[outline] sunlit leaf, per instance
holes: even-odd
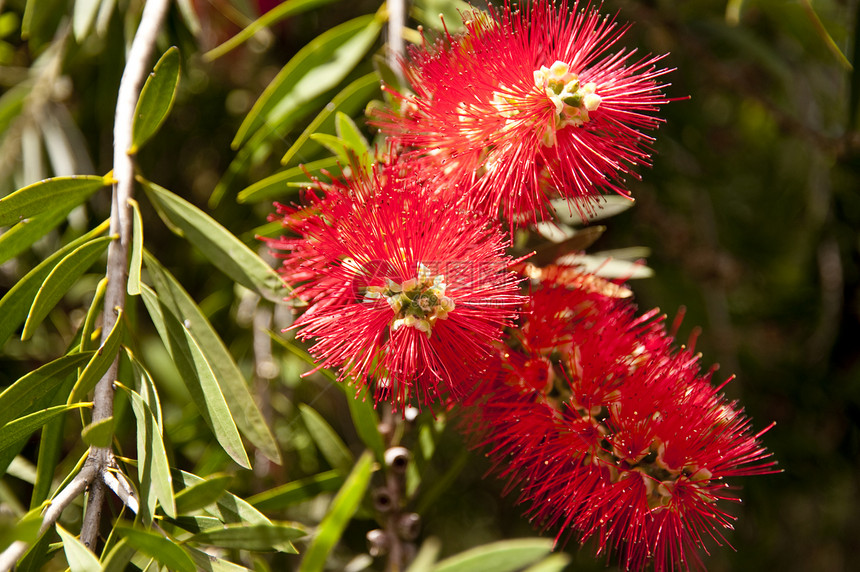
[[[101,568],[102,572],[124,572],[128,564],[133,556],[137,551],[134,547],[130,545],[127,539],[122,538],[106,553],[102,556]]]
[[[152,137],[163,123],[172,108],[178,87],[180,74],[180,56],[178,48],[174,46],[169,49],[162,55],[144,84],[135,111],[132,132],[132,143],[129,153],[134,153]]]
[[[344,484],[333,500],[328,512],[318,527],[317,532],[303,559],[299,568],[300,572],[314,572],[323,570],[326,561],[331,551],[342,535],[347,525],[358,508],[369,485],[372,472],[373,462],[373,454],[368,451],[359,458]]]
[[[188,546],[187,549],[199,570],[205,572],[251,572],[251,570],[222,558],[218,558],[198,549]],[[259,572],[261,569],[255,569]]]
[[[26,318],[34,298],[39,288],[47,276],[59,262],[69,253],[107,230],[109,226],[108,220],[101,225],[83,236],[71,242],[46,259],[23,277],[0,299],[0,316],[4,316],[0,323],[0,345],[2,345],[6,340]]]
[[[430,572],[438,557],[441,547],[441,543],[437,537],[430,537],[423,542],[418,552],[405,572]]]
[[[105,275],[99,282],[93,295],[93,299],[87,311],[87,314],[80,332],[80,350],[84,351],[97,348],[99,344],[98,336],[94,336],[94,331],[97,319],[100,317],[107,285],[108,281]]]
[[[441,561],[433,568],[433,572],[514,572],[544,557],[552,551],[553,543],[552,539],[528,538],[495,542],[471,549]]]
[[[618,259],[596,253],[594,255],[576,254],[565,255],[557,260],[559,264],[579,267],[583,272],[594,274],[603,278],[628,280],[652,277],[654,273],[652,269],[640,262]]]
[[[250,468],[250,464],[235,423],[211,367],[194,338],[183,324],[165,309],[154,292],[146,286],[142,286],[142,299],[159,334],[202,416],[211,429],[225,452],[241,466]]]
[[[245,27],[235,35],[215,48],[203,54],[204,60],[211,61],[220,57],[231,51],[252,37],[261,30],[274,24],[290,16],[333,2],[335,0],[285,0]]]
[[[170,192],[156,185],[147,182],[144,186],[150,199],[158,205],[160,212],[169,219],[170,224],[180,229],[186,238],[200,250],[218,268],[238,283],[261,294],[265,298],[281,304],[289,292],[281,279],[273,269],[246,245],[208,215],[190,203]]]
[[[171,571],[184,572],[195,572],[196,568],[193,561],[187,552],[178,543],[155,532],[131,527],[120,524],[117,529],[121,536],[126,539],[129,545],[157,561]]]
[[[222,523],[272,524],[269,519],[247,502],[231,493],[227,492],[218,499],[215,504],[206,507],[206,512],[218,518]],[[204,480],[200,477],[184,471],[174,470],[171,473],[175,484],[185,487],[189,487]]]
[[[186,325],[189,332],[195,339],[215,374],[215,378],[224,396],[239,429],[267,458],[280,465],[281,459],[277,443],[256,403],[243,374],[223,342],[198,306],[173,276],[148,252],[144,251],[146,265],[161,302],[173,315],[176,319]]]
[[[281,171],[257,182],[238,193],[237,198],[238,203],[247,203],[268,200],[295,191],[289,184],[310,182],[308,175],[317,175],[321,169],[338,171],[338,160],[333,157],[323,159]]]
[[[86,38],[89,33],[96,16],[99,10],[100,0],[76,0],[74,4],[73,16],[72,17],[74,35],[79,44]]]
[[[102,569],[98,560],[94,554],[84,546],[84,544],[73,535],[64,529],[61,525],[57,524],[56,529],[62,540],[64,552],[71,572],[98,572]]]
[[[571,560],[570,555],[563,553],[555,553],[534,564],[523,572],[561,572],[567,569],[567,567]]]
[[[116,425],[115,419],[112,416],[87,425],[82,431],[81,438],[86,444],[92,447],[107,447],[111,445]]]
[[[282,164],[287,165],[293,163],[294,159],[311,156],[320,149],[320,145],[310,140],[310,136],[315,133],[327,133],[332,134],[336,132],[335,118],[337,113],[343,113],[349,116],[354,115],[365,106],[370,99],[380,92],[380,79],[376,73],[370,73],[353,81],[334,97],[330,103],[323,108],[291,146],[281,160]]]
[[[93,176],[69,176],[47,179],[43,180],[20,189],[0,199],[0,226],[7,226],[18,223],[45,211],[51,211],[80,204],[96,191],[110,183],[105,177]]]
[[[592,212],[585,213],[588,222],[593,222],[609,218],[627,210],[632,207],[635,203],[633,199],[617,195],[606,195],[598,198],[595,204],[588,205]],[[564,224],[570,224],[576,226],[582,225],[584,222],[575,204],[565,199],[554,199],[550,201],[556,220]]]
[[[208,529],[192,536],[188,541],[230,549],[238,549],[254,551],[267,551],[276,550],[282,552],[297,554],[296,550],[291,543],[292,540],[306,536],[307,532],[304,528],[292,523],[255,524],[251,525],[240,523],[218,528]]]
[[[302,418],[311,436],[325,458],[332,468],[347,473],[355,461],[353,456],[342,440],[328,423],[317,411],[305,404],[299,404]]]
[[[204,480],[187,487],[175,495],[176,507],[177,514],[187,514],[207,506],[216,502],[225,493],[227,488],[234,478],[230,475],[224,474],[211,475]]]
[[[4,425],[13,419],[28,412],[30,407],[40,398],[51,393],[64,382],[66,375],[71,373],[89,361],[94,352],[83,352],[79,353],[63,356],[25,375],[6,388],[0,395],[0,426]]]
[[[359,161],[366,172],[370,172],[373,160],[370,147],[366,139],[352,119],[342,111],[338,111],[335,116],[336,134],[340,139]]]
[[[122,311],[118,309],[119,315],[110,333],[88,364],[78,379],[69,397],[69,404],[79,401],[95,388],[98,382],[107,371],[118,354],[123,331]]]
[[[132,240],[128,274],[127,294],[135,296],[140,294],[141,272],[143,245],[143,224],[138,202],[129,198],[129,203],[132,208]]]
[[[112,239],[111,237],[100,237],[82,245],[67,255],[54,267],[37,292],[30,309],[22,334],[21,339],[25,340],[31,337],[35,329],[87,269],[104,253]]]
[[[294,504],[311,499],[322,493],[335,491],[339,489],[345,480],[345,475],[339,471],[332,470],[276,487],[248,498],[248,502],[260,510],[270,511],[283,509]]]
[[[15,257],[57,226],[65,219],[73,206],[68,206],[62,208],[45,211],[29,219],[24,220],[14,225],[0,236],[0,264]]]
[[[374,15],[369,15],[356,18],[325,32],[310,42],[295,55],[267,87],[246,117],[233,140],[233,148],[237,149],[265,124],[276,126],[287,117],[300,105],[338,85],[364,56],[379,35],[384,19],[384,11]]]
[[[0,426],[0,453],[4,452],[10,447],[22,439],[26,438],[53,418],[67,411],[78,408],[91,406],[90,402],[71,405],[61,405],[47,408],[16,419]]]

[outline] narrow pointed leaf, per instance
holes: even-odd
[[[229,523],[272,524],[269,519],[247,502],[231,493],[227,492],[216,501],[215,505],[206,507],[206,512],[217,518],[222,522]],[[173,470],[171,473],[175,483],[183,487],[189,487],[205,479],[182,470]]]
[[[36,295],[25,323],[21,338],[25,340],[31,337],[35,329],[75,283],[82,274],[104,253],[112,239],[111,237],[100,237],[82,245],[63,258],[46,278]]]
[[[291,187],[290,183],[310,183],[309,175],[316,176],[322,168],[336,173],[338,165],[337,159],[331,156],[327,158],[284,170],[259,181],[239,192],[237,196],[237,203],[248,203],[269,200],[295,191],[295,187]]]
[[[170,192],[151,183],[146,183],[144,187],[152,201],[158,205],[160,212],[166,216],[172,225],[180,229],[187,239],[199,249],[212,263],[235,281],[259,293],[265,298],[281,304],[289,292],[278,274],[254,252],[231,233],[208,215],[190,203]]]
[[[75,38],[79,43],[83,43],[83,41],[88,35],[99,9],[100,0],[76,0],[74,6],[72,21],[73,21],[73,29]]]
[[[366,139],[350,116],[339,110],[335,115],[335,119],[336,133],[339,138],[346,142],[347,146],[358,156],[366,155],[370,153],[370,148]]]
[[[11,526],[7,529],[5,521],[0,526],[0,553],[4,550],[12,543],[18,541],[24,542],[31,544],[37,540],[42,522],[42,512],[44,507],[40,506],[27,512]]]
[[[80,204],[96,191],[110,183],[106,178],[97,176],[69,176],[46,179],[20,189],[0,199],[0,226],[7,226],[18,223],[45,211],[51,211]]]
[[[84,351],[98,348],[100,342],[99,335],[95,335],[96,320],[100,317],[108,280],[105,275],[98,283],[95,291],[83,325],[80,331],[80,350]]]
[[[0,316],[4,316],[0,323],[0,344],[1,346],[26,318],[31,307],[34,297],[47,276],[53,269],[66,255],[87,242],[105,232],[109,227],[109,222],[105,221],[100,226],[81,237],[71,242],[49,257],[29,272],[14,285],[0,300]]]
[[[0,453],[2,453],[19,441],[28,437],[34,432],[55,417],[67,411],[78,408],[92,406],[88,402],[83,404],[65,405],[54,406],[20,417],[1,426],[0,427]]]
[[[41,505],[50,495],[53,485],[53,477],[62,451],[65,434],[65,419],[61,416],[52,419],[45,425],[41,432],[39,444],[36,471],[30,503],[31,509]],[[57,395],[66,395],[72,390],[76,376],[67,374],[66,380],[57,390]],[[75,404],[76,407],[83,404]]]
[[[101,567],[95,555],[90,551],[73,535],[64,529],[61,525],[57,524],[56,529],[62,539],[63,547],[71,572],[99,572]]]
[[[187,549],[199,570],[205,572],[253,572],[249,569],[224,559],[213,556],[203,551],[188,546]]]
[[[285,0],[246,26],[238,33],[215,48],[207,52],[203,56],[205,60],[212,61],[228,53],[252,37],[261,30],[274,24],[290,16],[333,2],[335,0]]]
[[[43,212],[31,218],[21,221],[0,235],[0,265],[13,258],[25,250],[42,237],[55,228],[66,218],[72,206],[68,206]]]
[[[103,555],[101,565],[101,572],[125,572],[128,563],[137,551],[125,538],[122,538],[112,547],[108,553]]]
[[[244,376],[227,348],[199,307],[178,282],[175,277],[154,259],[148,252],[144,252],[147,268],[152,279],[160,301],[173,315],[177,320],[187,325],[188,330],[197,342],[207,361],[211,366],[216,379],[239,430],[268,458],[275,463],[281,464],[280,452],[277,443],[251,393]]]
[[[134,199],[129,199],[129,203],[132,208],[133,221],[132,240],[128,276],[127,293],[132,296],[140,295],[141,272],[143,245],[143,226],[142,219],[138,203]]]
[[[132,355],[131,361],[140,389],[139,393],[129,388],[125,388],[130,397],[136,422],[137,432],[138,479],[141,485],[141,507],[144,518],[149,519],[154,515],[156,504],[160,503],[166,515],[174,518],[177,513],[169,463],[163,441],[160,420],[160,408],[149,374]]]
[[[315,572],[323,570],[326,561],[331,551],[342,535],[346,527],[358,508],[364,496],[370,482],[373,464],[373,455],[369,452],[365,452],[359,459],[343,486],[333,500],[328,512],[318,527],[317,532],[303,559],[299,568],[300,572]]]
[[[567,569],[567,567],[571,560],[570,556],[564,553],[555,553],[534,564],[523,572],[562,572]]]
[[[385,447],[383,439],[379,431],[379,419],[377,413],[372,404],[372,399],[367,399],[367,391],[364,390],[354,397],[349,395],[350,391],[347,388],[347,400],[354,426],[359,437],[368,448],[373,451],[378,461],[383,461]]]
[[[174,46],[169,49],[162,55],[144,84],[135,111],[132,130],[132,145],[128,153],[134,153],[154,135],[163,123],[172,108],[178,87],[180,74],[180,56],[178,48]]]
[[[433,568],[433,572],[514,572],[543,558],[551,552],[554,543],[551,539],[528,538],[495,542],[474,548],[441,561]]]
[[[1,426],[25,413],[29,412],[31,406],[40,398],[51,393],[64,382],[66,376],[89,361],[94,352],[82,352],[61,357],[25,375],[4,390],[0,395],[0,426]]]
[[[209,425],[222,448],[241,466],[250,468],[250,464],[235,423],[210,366],[195,340],[186,327],[175,318],[161,303],[155,293],[147,287],[142,286],[142,297],[152,320],[158,332],[204,420]]]
[[[588,222],[593,222],[609,218],[627,210],[632,207],[635,203],[634,199],[616,195],[608,195],[600,197],[593,213],[587,216]],[[555,212],[555,216],[558,221],[567,224],[582,225],[583,221],[574,205],[566,199],[552,199],[551,204]]]
[[[238,549],[254,551],[269,551],[274,550],[294,554],[298,553],[291,543],[291,541],[308,535],[306,530],[293,524],[275,523],[270,525],[264,524],[251,525],[240,523],[218,528],[209,529],[191,536],[187,541],[229,549]]]
[[[202,481],[194,484],[177,493],[175,497],[176,507],[177,514],[186,514],[190,513],[214,503],[223,496],[233,479],[231,475],[222,474],[220,475],[213,475]]]
[[[193,561],[187,552],[176,542],[157,533],[121,525],[117,525],[116,529],[123,538],[127,540],[128,544],[144,554],[154,559],[169,570],[179,572],[195,572],[196,568]]]
[[[338,85],[363,57],[378,37],[384,20],[384,13],[356,18],[325,32],[310,42],[293,57],[269,85],[248,114],[239,129],[232,145],[236,149],[265,124],[275,126],[291,114],[298,106]]]
[[[345,481],[345,475],[339,471],[332,470],[276,487],[248,498],[248,502],[260,510],[272,511],[280,510],[297,503],[312,499],[323,493],[337,491]]]
[[[119,352],[122,335],[124,329],[121,310],[119,310],[118,318],[104,343],[95,353],[78,379],[69,397],[68,403],[74,403],[84,398],[88,393],[94,389],[100,379],[107,371]]]
[[[441,549],[441,543],[437,537],[428,537],[422,544],[418,552],[405,572],[431,572]]]
[[[349,164],[350,158],[347,152],[348,146],[345,141],[334,135],[322,133],[315,133],[310,135],[311,140],[323,146],[336,156],[338,160],[341,164]]]
[[[337,113],[343,113],[349,116],[354,115],[365,107],[368,101],[380,92],[380,77],[375,73],[370,73],[355,80],[348,85],[332,99],[331,103],[323,108],[291,146],[281,160],[282,164],[289,165],[297,158],[310,156],[320,150],[320,145],[310,140],[310,136],[315,133],[327,133],[331,134],[336,132],[335,118]]]
[[[93,447],[100,447],[104,448],[110,446],[112,442],[116,423],[112,416],[88,425],[82,430],[81,437],[86,444]]]
[[[298,404],[302,417],[308,430],[321,452],[333,469],[346,473],[353,466],[354,457],[342,440],[328,423],[317,411],[305,404]]]

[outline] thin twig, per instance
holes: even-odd
[[[132,197],[134,170],[132,157],[127,153],[132,143],[132,128],[135,109],[144,79],[148,72],[155,42],[169,4],[169,0],[149,0],[144,7],[140,25],[133,41],[119,87],[114,126],[113,192],[110,227],[110,234],[119,236],[118,240],[112,241],[108,250],[107,275],[108,283],[105,296],[102,331],[102,344],[117,321],[117,309],[125,309],[129,246],[131,239],[131,214],[128,201]],[[117,376],[118,356],[95,388],[92,421],[96,422],[111,417],[113,413],[114,382]],[[81,540],[87,547],[94,548],[97,537],[103,494],[102,480],[98,480],[90,497],[82,526]],[[112,461],[112,450],[108,448],[95,448],[90,452],[98,469],[99,478]]]
[[[61,514],[96,478],[98,469],[95,464],[89,462],[84,464],[81,470],[64,489],[55,496],[45,511],[39,533],[39,537],[55,524]],[[26,553],[29,543],[21,541],[15,541],[0,554],[0,572],[5,572],[12,569],[16,562]]]

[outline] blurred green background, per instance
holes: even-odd
[[[643,180],[630,182],[638,205],[607,222],[608,230],[594,248],[649,247],[656,276],[632,284],[641,309],[659,306],[672,317],[682,305],[688,311],[679,335],[683,341],[697,325],[704,330],[697,343],[705,369],[719,362],[718,380],[737,374],[726,393],[741,402],[759,430],[775,420],[777,425],[762,438],[784,473],[743,480],[736,531],[728,537],[737,552],[715,547],[705,561],[710,570],[839,571],[857,569],[855,548],[860,544],[860,139],[857,114],[860,86],[855,28],[860,20],[859,2],[836,0],[651,0],[642,2],[606,0],[602,9],[634,24],[621,43],[644,54],[666,53],[670,102],[654,144],[653,168],[640,170]],[[269,203],[237,204],[236,192],[279,169],[278,161],[313,115],[254,151],[232,178],[224,178],[236,156],[229,145],[245,113],[284,63],[304,45],[332,26],[379,8],[374,0],[343,0],[289,19],[212,63],[200,55],[229,37],[271,4],[200,0],[191,3],[202,27],[193,31],[174,5],[157,52],[178,44],[185,60],[179,99],[156,144],[142,150],[138,164],[151,179],[202,206],[249,244],[272,209]],[[102,33],[73,44],[59,60],[59,69],[37,103],[15,113],[0,105],[0,194],[65,169],[103,174],[110,168],[113,112],[127,30],[133,26],[140,5],[121,1],[106,19]],[[238,472],[230,490],[248,495],[326,468],[295,419],[297,402],[312,402],[356,451],[360,448],[342,394],[321,376],[297,379],[306,366],[277,344],[271,349],[275,370],[250,372],[255,340],[251,326],[261,307],[237,293],[227,278],[211,271],[193,249],[172,236],[145,204],[148,247],[179,277],[255,380],[288,462],[282,468],[260,461],[255,472]],[[478,453],[465,453],[461,438],[451,426],[443,432],[425,482],[441,481],[449,485],[425,508],[423,537],[438,536],[447,555],[493,540],[534,534],[511,497],[501,498],[502,484],[484,476],[488,467]],[[137,335],[172,399],[165,407],[176,461],[202,474],[222,468],[226,460],[209,445],[167,360],[144,325]],[[42,14],[29,43],[15,39],[24,8],[21,0],[0,1],[0,86],[7,104],[21,80],[50,57],[49,46],[61,14]],[[0,355],[0,376],[11,381],[51,357],[66,343],[96,284],[83,282],[30,344],[11,339]],[[10,287],[23,270],[108,213],[109,204],[97,200],[28,253],[0,267],[0,291]],[[364,533],[375,525],[359,518],[351,525],[338,557],[344,562],[365,550]],[[593,560],[593,547],[568,546],[575,571],[604,569],[605,559]],[[319,518],[320,506],[309,503],[277,517],[298,520]],[[452,2],[426,0],[415,4],[428,15],[451,9]],[[58,130],[69,143],[65,154],[50,147]],[[278,312],[266,323],[276,330],[288,322]],[[366,60],[350,78],[373,69]],[[287,201],[298,195],[288,189],[280,199]],[[41,134],[28,149],[28,133]]]

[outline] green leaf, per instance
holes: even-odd
[[[563,572],[567,567],[571,560],[570,555],[563,553],[555,553],[534,564],[523,572]]]
[[[141,272],[143,245],[143,225],[139,205],[134,199],[129,199],[129,203],[132,208],[133,218],[132,242],[128,275],[127,293],[132,296],[140,295]]]
[[[101,316],[101,311],[108,281],[106,275],[98,283],[95,291],[83,325],[80,331],[80,351],[84,351],[98,348],[100,341],[98,335],[93,335],[97,319]]]
[[[142,299],[158,332],[204,420],[209,425],[222,448],[240,465],[250,469],[250,464],[233,418],[218,384],[212,369],[194,338],[185,326],[174,317],[162,304],[154,292],[146,286],[142,286]]]
[[[68,176],[48,179],[43,180],[20,189],[0,199],[0,226],[9,226],[46,211],[51,211],[80,204],[96,191],[110,183],[107,178],[96,176]]]
[[[340,138],[360,162],[366,172],[370,172],[372,165],[372,159],[368,142],[355,123],[348,115],[341,111],[338,111],[335,116],[336,135]]]
[[[107,371],[115,359],[119,351],[122,334],[124,329],[121,310],[119,310],[118,318],[108,336],[96,352],[76,382],[67,403],[71,404],[81,400],[94,389],[98,382]]]
[[[246,26],[238,33],[228,40],[203,55],[204,60],[212,61],[226,54],[254,36],[259,31],[276,23],[290,16],[333,2],[335,0],[286,0],[264,14],[256,20]]]
[[[513,572],[533,563],[549,554],[554,544],[551,539],[527,538],[496,542],[477,547],[446,559],[440,562],[433,568],[433,572]]]
[[[264,125],[274,128],[302,104],[338,85],[365,55],[377,38],[385,18],[384,10],[374,15],[368,15],[353,19],[325,32],[310,42],[293,57],[266,88],[242,123],[232,144],[236,150]]]
[[[317,532],[303,559],[299,568],[300,572],[315,572],[323,570],[326,561],[330,552],[342,535],[347,525],[361,503],[369,484],[373,466],[373,455],[369,452],[365,452],[359,459],[343,486],[333,500],[330,509],[318,527]]]
[[[209,529],[196,534],[186,541],[221,547],[228,549],[238,549],[254,551],[267,551],[276,550],[282,552],[294,554],[298,553],[290,541],[308,535],[304,528],[293,523],[281,523],[248,525],[243,523],[238,523],[219,528]]]
[[[259,293],[265,298],[282,304],[289,291],[277,273],[254,252],[220,224],[195,206],[174,194],[147,181],[144,186],[150,198],[157,206],[170,225],[180,229],[187,239],[198,248],[212,263],[235,281]]]
[[[103,555],[101,565],[102,572],[125,572],[127,565],[137,551],[129,543],[127,539],[122,538],[111,548],[109,552]]]
[[[132,130],[132,145],[128,152],[132,155],[155,134],[166,118],[172,108],[178,88],[180,73],[180,56],[178,48],[174,46],[169,49],[162,55],[144,84],[135,111]]]
[[[177,515],[174,499],[169,463],[162,437],[161,424],[153,409],[158,409],[157,401],[153,399],[150,392],[154,391],[148,372],[132,357],[132,365],[141,387],[141,393],[120,385],[129,394],[136,422],[137,451],[138,459],[138,478],[140,483],[141,515],[147,525],[155,512],[156,505],[160,502],[164,513],[173,518]]]
[[[441,549],[441,543],[437,537],[428,537],[422,544],[418,552],[405,572],[431,572]]]
[[[62,451],[65,434],[65,418],[61,416],[49,421],[41,431],[36,468],[36,476],[34,481],[30,504],[31,509],[40,505],[49,497],[53,483],[54,474]],[[65,382],[58,388],[56,394],[61,396],[69,394],[74,384],[76,376],[67,374]]]
[[[205,511],[216,517],[222,522],[229,523],[272,524],[269,519],[247,502],[231,493],[227,492],[216,501],[215,506],[207,506]],[[189,487],[204,480],[200,477],[184,471],[173,470],[171,474],[175,483],[185,487]]]
[[[0,453],[4,452],[20,440],[26,438],[53,418],[67,411],[83,407],[90,407],[92,403],[82,403],[80,404],[55,406],[20,417],[1,426],[0,427]]]
[[[52,392],[63,383],[66,375],[71,373],[88,361],[95,352],[83,352],[79,353],[63,356],[25,375],[4,390],[0,395],[0,426],[4,425],[11,420],[29,412],[30,407],[40,398]]]
[[[312,499],[322,493],[336,491],[344,483],[345,475],[339,471],[332,470],[276,487],[248,498],[248,502],[260,510],[272,511],[280,510],[297,503]]]
[[[19,541],[31,544],[38,539],[43,517],[42,519],[43,506],[39,506],[29,511],[19,519],[11,526],[7,528],[5,518],[0,518],[0,553],[13,542]]]
[[[354,458],[352,454],[334,430],[317,411],[305,404],[298,404],[302,417],[309,432],[325,458],[332,468],[346,473],[353,466]]]
[[[12,259],[56,227],[65,219],[72,207],[68,206],[43,212],[29,219],[24,220],[16,224],[0,236],[0,264]]]
[[[323,133],[314,133],[309,136],[311,140],[322,145],[337,157],[337,158],[340,163],[345,165],[350,163],[350,158],[347,152],[348,148],[347,144],[345,141],[334,135]]]
[[[152,279],[160,301],[176,319],[186,325],[190,334],[194,337],[212,369],[216,379],[239,429],[267,458],[278,464],[282,463],[278,445],[268,426],[251,393],[248,384],[229,351],[201,310],[170,272],[160,265],[150,253],[144,251],[147,269]]]
[[[56,529],[62,539],[63,547],[71,572],[99,572],[101,567],[95,555],[89,550],[74,536],[63,528],[61,525],[57,524]]]
[[[177,514],[186,514],[190,513],[214,503],[225,494],[227,488],[234,478],[230,475],[224,474],[216,474],[208,477],[204,480],[187,487],[175,495],[176,507]]]
[[[323,159],[281,171],[257,182],[238,193],[236,202],[247,203],[269,200],[292,191],[290,183],[303,183],[310,182],[309,174],[313,176],[317,175],[321,169],[332,170],[337,170],[338,160],[333,157]]]
[[[60,261],[70,252],[109,229],[109,222],[105,221],[100,226],[81,237],[73,241],[49,257],[29,272],[14,285],[0,300],[0,316],[4,316],[0,323],[0,344],[1,346],[25,319],[31,306],[33,299],[46,277],[56,265]]]
[[[86,444],[92,447],[98,447],[105,448],[111,445],[115,429],[115,420],[112,416],[90,424],[82,429],[81,437]]]
[[[52,270],[39,289],[31,306],[22,334],[21,339],[26,340],[31,337],[35,329],[75,283],[82,274],[101,256],[113,239],[112,237],[100,237],[82,245],[64,257]]]
[[[370,73],[355,80],[348,85],[332,99],[331,103],[323,108],[291,146],[281,160],[281,164],[288,165],[298,156],[310,156],[319,150],[320,146],[310,140],[310,136],[315,133],[334,133],[336,129],[335,118],[337,113],[343,113],[350,117],[363,109],[369,100],[380,92],[380,79],[377,73]]]
[[[249,569],[224,559],[213,556],[203,551],[191,547],[187,547],[198,569],[204,572],[253,572]],[[259,571],[258,567],[256,570]]]
[[[381,462],[384,458],[385,445],[379,430],[379,419],[377,413],[372,404],[372,399],[367,398],[367,389],[366,387],[353,397],[349,395],[349,389],[346,388],[348,406],[357,434],[365,445],[374,452],[377,460]]]
[[[188,532],[195,533],[215,527],[222,527],[223,523],[217,518],[209,516],[179,516],[175,518],[167,518],[166,520]]]
[[[76,0],[74,4],[73,17],[73,31],[76,40],[80,45],[89,33],[99,9],[100,4],[100,0]]]
[[[144,554],[154,559],[171,571],[186,572],[195,572],[196,568],[193,561],[187,552],[176,542],[159,534],[149,531],[118,524],[115,528],[123,538],[127,540],[128,544]]]

